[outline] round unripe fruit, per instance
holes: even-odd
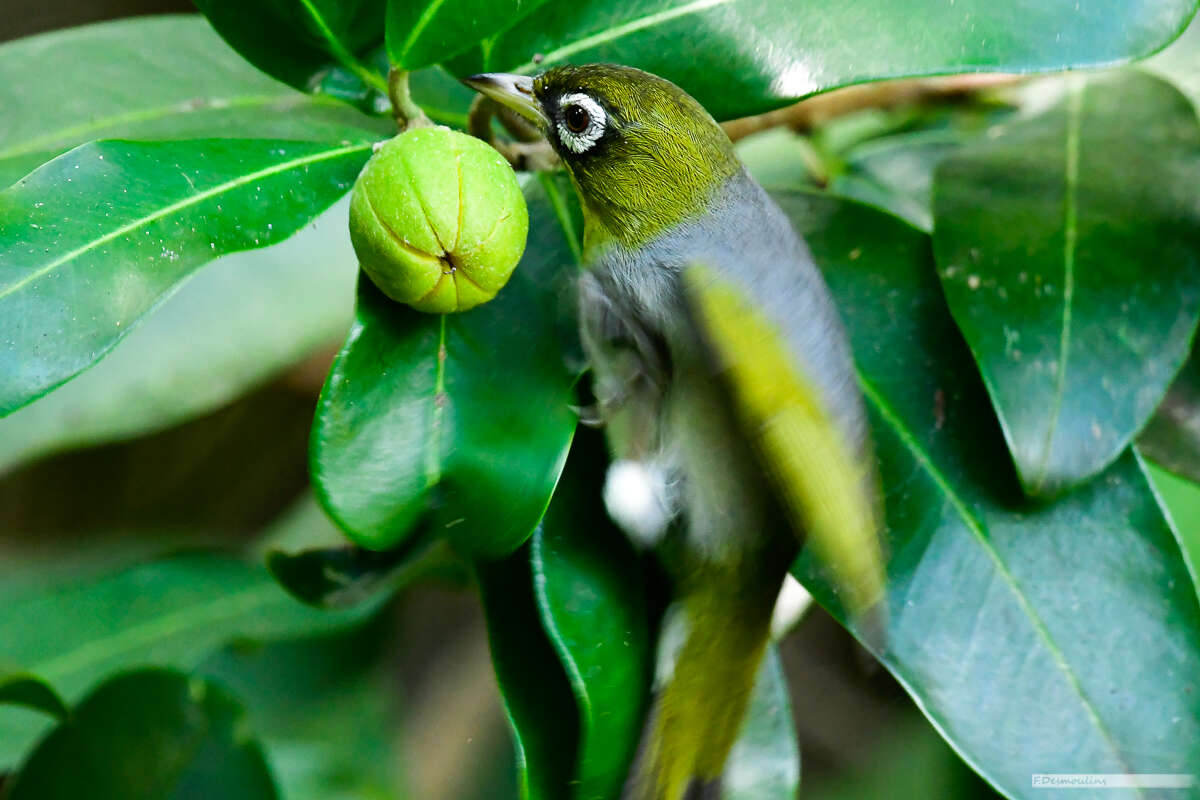
[[[444,313],[463,311],[492,299],[507,282],[523,253],[528,227],[527,207],[512,168],[497,151],[479,139],[444,128],[427,127],[406,131],[386,143],[370,159],[354,185],[350,210],[350,236],[362,269],[387,296],[423,312]]]

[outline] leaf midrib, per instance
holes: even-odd
[[[1066,681],[1076,695],[1097,732],[1126,774],[1133,771],[1093,704],[1084,691],[1074,671],[1062,652],[1054,642],[1045,624],[1034,610],[1031,603],[984,534],[984,524],[971,511],[954,490],[949,480],[935,465],[932,458],[922,447],[915,436],[861,370],[856,368],[856,375],[864,396],[878,411],[953,508],[995,567],[998,575],[1013,594],[1019,606]],[[1145,796],[1139,790],[1137,796]]]
[[[1064,180],[1065,186],[1063,206],[1064,228],[1063,256],[1064,282],[1062,295],[1063,299],[1060,328],[1058,366],[1050,419],[1043,444],[1042,458],[1031,488],[1038,489],[1044,487],[1065,396],[1067,370],[1071,338],[1075,264],[1078,230],[1078,198],[1079,152],[1083,96],[1086,85],[1081,77],[1071,79],[1066,114]]]
[[[93,640],[32,667],[31,671],[52,683],[119,655],[171,636],[177,636],[230,619],[237,618],[283,597],[275,585],[271,584],[240,592],[226,595],[205,605],[188,607],[150,619],[124,629],[112,635]]]
[[[312,0],[300,0],[300,2],[329,45],[333,56],[367,85],[387,94],[388,90],[388,85],[386,80],[372,70],[367,68],[345,45],[334,33],[332,29],[322,15],[313,4]]]
[[[680,17],[737,1],[738,0],[694,0],[689,3],[643,16],[603,30],[591,35],[583,37],[547,53],[537,62],[530,61],[516,68],[514,72],[525,73],[550,63],[556,63],[591,47],[608,43],[637,32]]]
[[[371,148],[370,142],[319,152],[276,164],[264,169],[245,174],[165,206],[91,240],[44,266],[34,270],[23,278],[6,287],[0,288],[1,300],[53,271],[64,264],[102,245],[182,210],[238,188],[259,179],[271,176],[291,169],[316,163]]]
[[[336,101],[319,99],[319,96],[308,96],[289,91],[271,95],[265,94],[224,97],[199,97],[98,118],[85,123],[32,137],[0,151],[0,160],[24,155],[57,146],[68,146],[73,142],[83,142],[94,134],[112,126],[150,121],[158,118],[224,110],[228,108],[250,108],[275,104],[286,110],[304,104],[341,105]]]
[[[432,0],[427,5],[416,23],[411,29],[402,46],[398,59],[399,64],[405,62],[413,47],[442,6],[446,0]]]

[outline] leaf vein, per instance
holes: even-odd
[[[582,38],[544,54],[544,58],[537,63],[530,61],[513,70],[519,73],[527,72],[541,65],[561,61],[587,48],[608,43],[645,29],[674,19],[721,5],[727,4],[736,0],[695,0],[690,3],[666,10],[646,15]]]
[[[1071,689],[1078,697],[1085,712],[1096,730],[1126,773],[1132,772],[1111,733],[1104,724],[1091,700],[1084,691],[1075,672],[1053,640],[1044,622],[1036,612],[1030,601],[984,533],[985,526],[980,518],[973,514],[963,499],[955,492],[948,479],[937,467],[930,456],[885,399],[860,370],[855,370],[865,398],[873,404],[971,532],[981,548],[992,562],[998,575],[1008,587],[1034,630]]]
[[[86,243],[9,285],[0,289],[0,300],[56,269],[62,265],[110,241],[184,209],[247,184],[291,169],[316,163],[370,148],[371,144],[367,143],[329,150],[280,163],[267,168],[243,175],[165,206],[98,237]]]

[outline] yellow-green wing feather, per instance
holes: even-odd
[[[776,326],[734,287],[705,265],[694,264],[683,271],[683,284],[691,315],[730,392],[739,420],[753,443],[793,528],[805,536],[807,544],[830,572],[847,611],[853,614],[879,613],[884,589],[883,555],[879,534],[881,516],[874,468],[845,435]]]

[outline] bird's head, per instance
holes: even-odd
[[[465,80],[468,85],[534,122],[559,155],[574,181],[584,205],[589,245],[611,239],[634,248],[666,229],[702,212],[719,186],[740,168],[728,136],[697,101],[670,81],[633,68],[603,64],[554,67],[536,77],[496,73],[476,75]]]

